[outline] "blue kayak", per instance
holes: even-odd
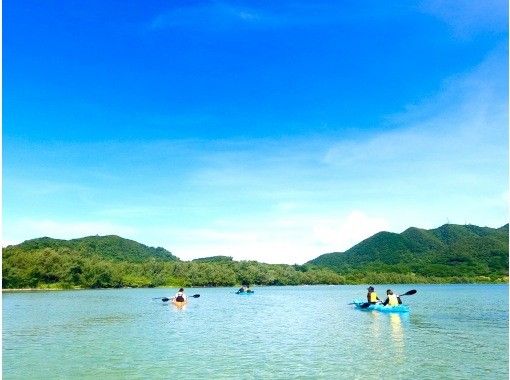
[[[250,290],[250,291],[241,292],[237,291],[236,294],[241,295],[250,295],[254,294],[254,291]]]
[[[366,304],[366,301],[355,300],[351,303],[354,304],[355,308],[362,311],[376,311],[387,312],[406,313],[410,311],[408,306],[406,305],[402,305],[402,304],[395,306],[385,306],[381,303],[369,305],[368,307],[362,309],[362,305]]]

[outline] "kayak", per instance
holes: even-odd
[[[241,295],[249,295],[254,294],[254,291],[250,290],[250,291],[241,292],[237,291],[236,294]]]
[[[361,308],[363,307],[361,306],[367,302],[365,301],[354,300],[353,303],[356,309],[363,311],[375,311],[388,312],[405,313],[409,312],[409,307],[406,305],[389,306],[385,306],[382,304],[372,304],[365,308]]]
[[[366,301],[355,300],[351,303],[354,304],[355,308],[362,311],[376,311],[387,312],[406,313],[410,311],[408,306],[406,305],[402,305],[402,304],[395,306],[385,306],[381,303],[369,305],[368,307],[362,309],[362,305],[367,303],[366,302]]]
[[[183,301],[181,302],[173,300],[172,299],[172,304],[179,308],[180,308],[184,307],[187,303],[187,301]]]

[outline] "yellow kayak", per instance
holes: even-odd
[[[172,299],[172,304],[179,308],[180,308],[184,307],[187,303],[187,301],[183,301],[181,302],[173,300]]]

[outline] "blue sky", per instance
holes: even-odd
[[[400,232],[410,226],[433,228],[448,222],[498,227],[508,222],[508,9],[506,1],[411,1],[407,2],[349,1],[283,1],[272,4],[260,1],[165,1],[137,2],[4,0],[3,6],[3,245],[45,235],[64,239],[99,234],[115,234],[154,246],[163,246],[183,259],[217,255],[279,263],[302,263],[325,252],[342,251],[380,230]]]

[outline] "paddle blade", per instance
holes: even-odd
[[[164,302],[166,302],[170,300],[170,299],[166,297],[164,297],[160,299]]]
[[[402,296],[408,295],[412,295],[417,293],[417,290],[413,290],[415,289],[411,290],[401,295]]]
[[[196,298],[199,298],[200,296],[200,294],[195,294],[190,297]]]

